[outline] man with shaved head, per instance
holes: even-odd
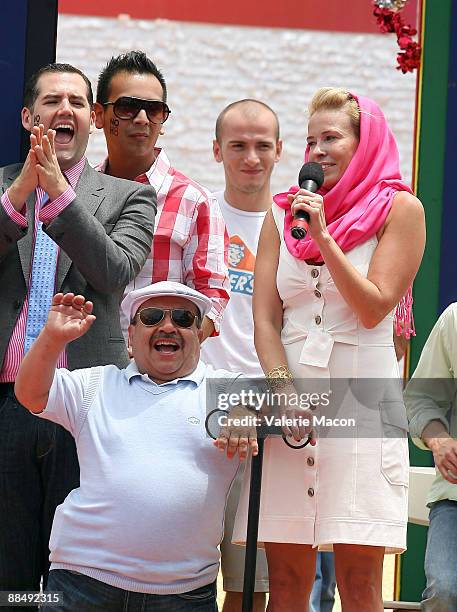
[[[230,104],[221,112],[216,122],[213,151],[216,162],[223,163],[225,175],[225,190],[214,194],[219,202],[229,235],[229,273],[231,285],[231,300],[226,310],[219,338],[209,338],[202,347],[202,359],[216,368],[223,368],[234,372],[241,371],[252,378],[264,376],[253,344],[252,297],[255,259],[258,240],[264,217],[272,202],[270,179],[275,163],[280,159],[282,144],[279,135],[279,123],[275,112],[263,102],[251,99],[244,99]],[[225,519],[225,536],[221,545],[225,598],[223,612],[241,611],[244,561],[244,548],[231,544],[233,523],[239,496],[243,470],[239,470],[228,501]],[[268,590],[268,576],[264,551],[258,551],[254,604],[255,612],[265,610],[265,594]]]
[[[279,123],[276,114],[268,105],[254,99],[245,99],[230,104],[220,114],[216,122],[215,137],[213,144],[213,151],[216,161],[224,165],[226,185],[224,191],[215,194],[221,204],[227,203],[236,209],[249,212],[266,212],[271,205],[272,199],[270,184],[270,178],[274,165],[279,159],[282,149],[282,142],[279,137]]]

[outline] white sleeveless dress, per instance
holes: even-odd
[[[352,418],[356,426],[336,426],[318,438],[316,446],[298,450],[289,448],[279,436],[270,437],[265,441],[259,531],[259,542],[282,542],[308,544],[330,551],[334,543],[360,544],[386,547],[386,553],[399,553],[406,549],[407,497],[409,468],[406,413],[401,394],[401,385],[393,341],[393,312],[372,329],[366,329],[338,292],[326,266],[310,265],[291,256],[284,241],[284,211],[274,204],[272,210],[281,240],[277,284],[284,308],[282,338],[290,368],[300,390],[333,389],[333,411],[327,414],[341,419]],[[360,274],[366,275],[378,239],[374,237],[345,254]],[[233,542],[245,543],[250,469],[246,473],[234,528]],[[316,410],[316,417],[326,412]]]

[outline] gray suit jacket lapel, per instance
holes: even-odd
[[[33,243],[35,220],[35,191],[29,195],[26,202],[27,210],[27,220],[29,228],[31,228],[24,237],[18,241],[18,249],[26,285],[28,286],[29,280]]]
[[[78,200],[86,209],[89,214],[95,215],[104,198],[104,189],[99,180],[97,171],[92,168],[86,160],[85,166],[76,186],[75,192]],[[65,252],[61,249],[59,253],[56,287],[59,291],[68,272],[72,262]]]

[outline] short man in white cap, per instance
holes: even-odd
[[[223,536],[223,517],[227,494],[238,467],[238,461],[229,461],[215,447],[205,432],[207,377],[229,377],[228,372],[214,370],[199,360],[202,321],[211,307],[211,301],[201,293],[179,283],[163,281],[132,292],[126,296],[122,306],[130,321],[129,338],[134,360],[123,370],[111,365],[72,371],[56,368],[57,359],[66,345],[86,333],[95,319],[93,303],[73,294],[56,294],[44,328],[21,364],[15,387],[18,400],[33,413],[62,425],[75,437],[81,469],[81,486],[70,493],[56,512],[50,542],[51,570],[47,589],[63,593],[63,605],[52,610],[78,611],[91,609],[128,610],[138,609],[177,612],[197,609],[201,612],[215,612],[215,582],[219,565],[218,545]],[[248,440],[240,440],[239,457],[244,459],[248,449]],[[250,438],[249,446],[257,453],[257,442]]]

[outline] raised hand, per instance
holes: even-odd
[[[53,298],[52,303],[44,329],[44,331],[52,341],[63,344],[66,344],[84,335],[92,325],[96,318],[92,313],[93,309],[93,302],[85,300],[84,296],[71,293],[58,293]]]
[[[54,200],[67,190],[68,184],[60,168],[55,149],[55,130],[49,129],[44,135],[44,126],[40,123],[39,127],[42,137],[32,149],[36,158],[36,169],[38,177],[38,183],[49,196],[50,200]]]

